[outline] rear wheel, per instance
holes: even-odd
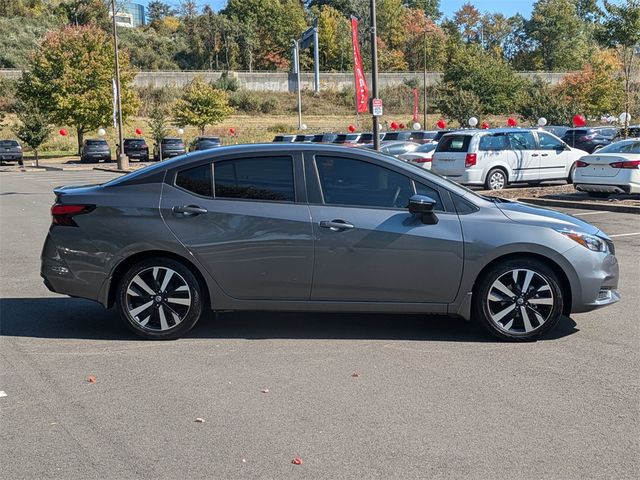
[[[575,163],[571,166],[567,179],[566,178],[567,184],[573,184],[573,180],[575,175],[576,168],[576,164]]]
[[[513,259],[501,263],[495,266],[480,279],[473,295],[473,311],[475,319],[479,321],[488,332],[500,339],[512,341],[534,341],[551,330],[559,321],[563,308],[563,296],[557,276],[551,269],[541,262],[529,259]]]
[[[485,185],[486,189],[491,190],[500,190],[506,187],[508,183],[506,174],[501,168],[495,168],[490,170],[487,176],[485,181]]]
[[[125,325],[136,334],[147,339],[175,339],[185,334],[198,322],[203,310],[202,294],[200,284],[191,271],[181,263],[165,257],[145,260],[131,267],[122,278],[118,286],[117,305],[121,318]]]

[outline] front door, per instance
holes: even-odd
[[[315,164],[322,195],[321,204],[310,206],[316,244],[312,293],[311,300],[385,302],[422,302],[448,303],[456,297],[462,273],[463,255],[462,231],[457,214],[445,211],[440,191],[436,187],[414,181],[403,174],[371,161],[331,155],[316,155]],[[415,192],[432,197],[437,203],[439,222],[434,225],[425,225],[406,209],[409,199]]]
[[[296,178],[301,176],[301,168],[294,167],[302,158],[285,155],[276,156],[224,159],[179,171],[163,189],[161,212],[169,228],[204,266],[226,294],[237,299],[262,299],[309,300],[313,262],[313,243],[309,209],[307,203],[297,203]]]
[[[562,179],[567,178],[571,164],[570,160],[571,156],[564,143],[559,139],[554,136],[544,132],[538,131],[537,134],[539,142],[540,164],[540,172],[541,180],[558,179]]]

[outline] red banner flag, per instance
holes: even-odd
[[[354,69],[356,100],[357,113],[362,113],[368,111],[368,99],[369,93],[363,69],[361,55],[358,40],[358,21],[356,17],[351,17],[352,39],[353,49]]]
[[[417,122],[419,118],[418,116],[419,102],[419,93],[417,88],[414,88],[413,91],[414,100],[413,109],[413,122]]]

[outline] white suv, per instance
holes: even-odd
[[[444,135],[438,144],[432,159],[432,171],[464,185],[484,185],[487,189],[496,190],[501,189],[513,182],[524,182],[534,185],[550,180],[567,180],[570,184],[575,170],[575,163],[584,155],[584,151],[572,148],[552,134],[541,130],[513,128],[511,129],[471,130],[457,131]]]

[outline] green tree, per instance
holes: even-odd
[[[542,78],[537,77],[525,87],[525,91],[517,108],[517,113],[526,121],[537,124],[538,118],[545,117],[550,125],[565,125],[570,123],[572,117],[578,110],[566,96],[555,88]]]
[[[149,2],[146,9],[147,18],[149,23],[159,22],[168,16],[172,15],[173,11],[170,5],[161,1],[154,0]]]
[[[632,84],[631,79],[637,60],[638,54],[637,50],[640,45],[640,0],[629,0],[621,5],[605,0],[605,19],[602,31],[602,40],[609,46],[617,49],[622,67],[624,86],[624,104],[625,112],[630,112],[633,107]],[[625,132],[629,126],[625,121]]]
[[[547,70],[562,71],[572,71],[580,68],[589,51],[583,23],[577,13],[575,2],[571,0],[538,0],[534,5],[532,16],[528,24],[528,36],[536,42],[536,49],[541,59],[543,67]]]
[[[149,119],[149,125],[151,137],[154,141],[159,153],[159,149],[162,139],[168,135],[169,131],[170,109],[170,101],[171,97],[166,87],[151,91],[149,97],[149,106],[147,114]],[[160,153],[157,157],[160,158]]]
[[[457,91],[464,91],[473,92],[480,100],[487,114],[507,114],[512,112],[517,104],[523,85],[523,81],[506,62],[485,52],[477,45],[468,45],[455,51],[444,69],[443,81],[448,88]]]
[[[436,105],[438,109],[447,119],[457,121],[460,126],[467,126],[469,118],[473,116],[480,117],[486,113],[486,109],[481,100],[476,94],[470,91],[458,89],[454,87],[446,85],[438,90],[438,98]]]
[[[209,84],[205,83],[202,77],[196,77],[186,89],[181,99],[177,101],[174,110],[174,123],[179,126],[191,125],[197,127],[203,136],[206,126],[221,122],[233,113],[233,109],[229,105],[227,92],[220,90]]]
[[[481,15],[478,9],[474,7],[471,3],[467,2],[459,10],[454,13],[454,21],[460,29],[464,40],[468,43],[479,43],[480,39],[480,27]]]
[[[377,34],[383,41],[388,48],[392,50],[397,50],[401,48],[406,41],[406,31],[404,27],[405,13],[405,8],[402,0],[377,0]]]
[[[40,147],[49,137],[52,127],[49,117],[36,105],[32,103],[20,103],[17,110],[18,125],[14,128],[14,132],[20,140],[33,149],[36,163],[37,167],[39,163],[38,151]]]
[[[352,62],[350,30],[350,24],[346,17],[338,10],[328,5],[323,5],[317,14],[319,34],[319,49],[321,66],[323,70],[343,70]]]
[[[110,0],[68,0],[59,3],[56,8],[57,12],[65,16],[68,23],[78,26],[84,25],[95,24],[108,31],[110,24],[109,10]]]
[[[24,102],[35,101],[54,123],[76,126],[78,137],[78,152],[82,144],[85,133],[110,123],[112,118],[112,81],[114,73],[114,59],[112,43],[108,35],[98,27],[91,25],[79,27],[68,26],[59,31],[50,32],[32,58],[18,85],[18,95]],[[123,52],[120,57],[122,114],[124,120],[137,111],[138,103],[137,95],[131,86],[135,73],[129,65],[128,55]]]
[[[442,16],[442,12],[440,10],[440,0],[405,0],[404,3],[407,8],[421,10],[428,17],[433,20],[438,20]]]

